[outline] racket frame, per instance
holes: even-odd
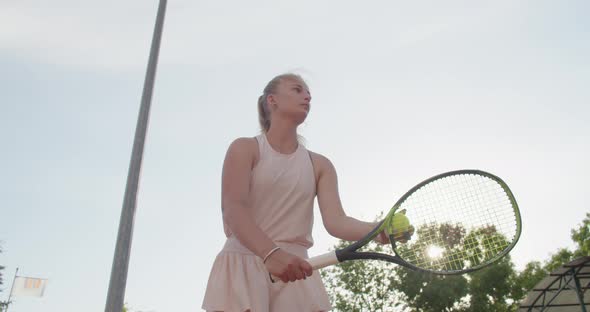
[[[427,179],[418,184],[409,190],[402,196],[398,200],[386,216],[374,229],[361,239],[344,248],[316,257],[308,259],[313,268],[317,269],[340,262],[355,260],[381,260],[398,264],[417,271],[445,275],[453,275],[462,274],[479,270],[496,262],[510,252],[519,240],[522,228],[521,221],[521,217],[515,197],[504,181],[498,177],[490,173],[481,170],[471,169],[463,169],[442,173]],[[456,270],[431,270],[419,267],[406,261],[397,253],[396,242],[392,234],[389,236],[392,248],[396,256],[374,252],[357,252],[357,250],[366,245],[384,230],[386,225],[406,199],[419,189],[435,180],[449,176],[460,175],[467,175],[472,174],[487,177],[497,182],[502,188],[508,197],[514,210],[516,225],[515,236],[507,247],[501,252],[494,257],[476,266],[464,269]],[[332,255],[333,252],[335,259]]]

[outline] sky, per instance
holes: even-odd
[[[199,311],[210,268],[225,239],[222,227],[220,200],[221,167],[227,147],[237,137],[258,135],[256,101],[268,81],[277,74],[294,71],[305,78],[313,94],[311,113],[299,129],[309,149],[327,156],[337,168],[341,200],[348,215],[369,221],[390,208],[408,189],[430,176],[456,169],[480,169],[498,175],[510,186],[522,211],[523,235],[510,255],[519,270],[529,261],[543,261],[560,248],[573,248],[570,230],[580,225],[590,207],[587,202],[590,170],[590,88],[590,22],[585,14],[590,10],[588,1],[363,1],[204,1],[170,0],[168,4],[142,170],[125,301],[132,308],[144,311]],[[10,312],[55,311],[104,311],[114,249],[130,157],[158,2],[141,0],[84,2],[70,0],[40,1],[0,1],[0,179],[0,265],[6,266],[0,299],[5,301],[17,266],[20,275],[49,279],[43,298],[16,297]],[[322,254],[338,242],[324,230],[316,207],[313,255]]]

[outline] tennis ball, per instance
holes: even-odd
[[[394,214],[390,219],[386,226],[385,230],[388,235],[392,235],[397,238],[402,234],[409,231],[411,226],[409,220],[405,214],[405,210]]]
[[[410,223],[408,218],[402,213],[396,213],[391,219],[389,225],[389,232],[393,234],[397,234],[398,233],[407,231],[409,227]]]

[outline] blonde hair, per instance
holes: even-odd
[[[265,133],[270,129],[271,122],[270,115],[270,109],[267,101],[268,95],[275,93],[280,83],[284,80],[292,79],[302,81],[305,85],[305,82],[302,77],[296,74],[290,73],[286,73],[277,76],[270,80],[264,89],[262,95],[258,99],[258,114],[260,127],[262,132]]]

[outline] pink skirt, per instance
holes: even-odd
[[[223,249],[215,259],[209,278],[202,308],[207,311],[241,312],[249,310],[253,312],[314,312],[331,310],[331,305],[319,272],[315,271],[307,279],[289,283],[278,282],[272,283],[262,260],[241,244],[234,237],[230,237],[226,242]],[[304,246],[292,244],[276,243],[283,249],[300,257],[308,259],[307,250]]]

